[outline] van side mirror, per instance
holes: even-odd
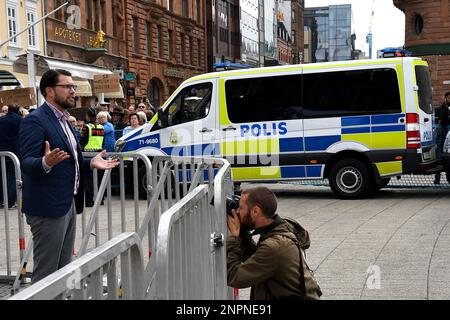
[[[157,113],[158,115],[158,125],[161,129],[162,128],[168,127],[168,115],[160,108]]]

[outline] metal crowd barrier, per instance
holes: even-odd
[[[3,208],[0,212],[3,213],[1,218],[4,220],[1,229],[0,236],[0,253],[6,255],[0,259],[0,298],[8,293],[12,283],[18,279],[25,281],[25,276],[30,276],[23,271],[19,266],[20,262],[26,257],[25,248],[25,241],[24,222],[23,215],[21,211],[22,195],[22,180],[19,160],[16,155],[10,152],[0,152],[0,162],[1,180],[3,204]],[[13,241],[18,241],[18,254],[20,261],[14,261],[15,252],[11,243],[11,233],[17,230],[18,235],[18,239],[13,239]],[[8,188],[13,188],[16,195],[16,205],[13,209],[9,209],[9,205],[13,205],[8,198]],[[11,173],[12,168],[15,182],[13,186],[7,184],[7,175]],[[17,226],[10,219],[12,213],[17,213]]]
[[[98,216],[98,207],[101,196],[105,191],[110,176],[106,172],[101,183],[89,222],[85,229],[85,235],[76,260],[67,266],[14,296],[14,299],[29,299],[33,298],[46,299],[52,298],[48,293],[54,292],[53,298],[71,299],[83,299],[90,298],[101,299],[107,297],[111,299],[120,298],[120,294],[114,293],[127,287],[128,293],[132,288],[138,291],[133,295],[133,299],[157,299],[157,284],[161,285],[159,278],[157,259],[159,247],[164,245],[157,242],[161,237],[157,235],[160,224],[163,231],[167,229],[164,219],[167,210],[177,210],[179,201],[197,210],[204,219],[196,220],[197,227],[192,229],[192,221],[185,217],[180,220],[186,227],[186,236],[195,236],[198,230],[202,230],[200,260],[196,260],[196,275],[208,275],[210,281],[202,285],[210,288],[202,297],[213,299],[226,299],[232,297],[232,290],[226,286],[226,256],[224,242],[226,231],[225,197],[233,193],[230,164],[225,160],[219,159],[169,157],[153,158],[152,177],[146,177],[150,183],[147,191],[152,195],[148,202],[148,209],[140,224],[137,235],[141,245],[140,249],[144,270],[131,282],[130,277],[135,267],[128,264],[123,265],[119,272],[108,273],[109,268],[115,268],[117,253],[105,244],[89,249],[85,243],[89,243],[90,232]],[[83,286],[91,288],[85,293],[71,294],[67,288],[67,280],[74,279],[75,270],[81,270],[82,274],[76,274],[81,279],[87,279]],[[186,241],[184,245],[185,251],[191,253],[198,250],[198,242],[192,243]],[[123,234],[109,241],[118,246],[127,242]],[[185,271],[176,276],[184,283],[188,283],[191,273]],[[196,208],[194,202],[199,189],[202,196],[202,208]],[[169,262],[170,268],[182,262],[181,256]],[[95,265],[87,271],[82,268],[86,263]],[[179,250],[172,247],[168,253],[173,258],[173,250]],[[181,298],[193,295],[186,289],[186,296],[177,296]],[[137,289],[130,287],[130,283],[138,284]],[[148,256],[142,254],[146,248],[150,252]],[[105,273],[107,278],[107,287],[103,284]],[[102,247],[102,255],[96,255]],[[104,257],[112,263],[105,263]],[[98,294],[103,289],[104,295]],[[141,288],[143,292],[140,297]]]
[[[141,241],[136,233],[123,233],[79,258],[66,266],[10,298],[10,300],[48,300],[52,299],[63,300],[79,299],[86,300],[116,300],[120,298],[126,300],[136,300],[144,298],[144,289],[142,281],[143,275],[143,265]],[[116,266],[120,259],[120,283]],[[104,284],[104,274],[107,278],[106,291]]]

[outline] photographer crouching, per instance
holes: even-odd
[[[229,287],[242,288],[251,287],[250,300],[318,300],[321,294],[320,289],[304,259],[302,251],[309,247],[309,237],[307,232],[295,221],[291,219],[283,219],[276,214],[277,200],[273,192],[265,187],[257,187],[242,192],[237,209],[231,209],[232,205],[226,205],[229,209],[227,220],[229,235],[227,242],[227,259],[228,283]],[[253,240],[252,235],[261,235],[257,245]]]

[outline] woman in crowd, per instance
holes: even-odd
[[[114,128],[112,124],[108,121],[108,113],[104,111],[97,113],[97,122],[102,125],[103,125],[104,129],[104,136],[103,149],[107,151],[108,152],[114,152],[114,149],[116,141],[114,134]]]
[[[139,117],[138,114],[134,113],[131,113],[129,117],[130,126],[127,127],[123,129],[123,135],[125,135],[130,132],[142,126],[140,125],[139,121]]]

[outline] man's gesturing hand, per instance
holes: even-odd
[[[92,170],[94,168],[102,170],[106,170],[111,169],[118,165],[120,161],[116,160],[107,160],[103,159],[103,155],[104,156],[106,152],[104,149],[103,151],[97,154],[91,161],[91,166]]]
[[[48,141],[45,141],[45,154],[44,158],[45,162],[48,166],[52,167],[69,158],[70,157],[68,153],[64,151],[57,148],[53,150],[50,150],[50,145]]]

